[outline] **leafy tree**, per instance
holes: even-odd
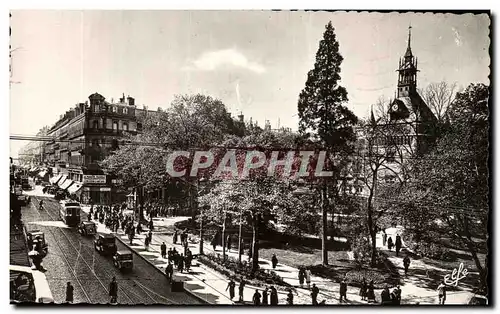
[[[346,89],[339,84],[340,79],[341,65],[343,58],[339,52],[339,45],[331,22],[328,22],[316,55],[316,61],[313,69],[309,71],[305,87],[300,94],[298,103],[299,131],[305,138],[309,138],[314,142],[327,149],[328,153],[328,160],[333,161],[341,152],[350,151],[349,145],[355,138],[353,127],[358,121],[357,117],[343,104],[348,101]],[[329,181],[323,179],[320,190],[322,213],[322,248],[323,264],[328,265],[327,242],[327,214],[329,207],[329,190],[331,186],[337,186],[335,177]],[[325,170],[332,170],[334,164],[330,161]]]
[[[488,140],[489,128],[488,113],[489,88],[483,84],[470,84],[464,92],[458,93],[454,101],[448,110],[450,124],[430,155],[415,161],[412,182],[405,190],[405,196],[413,200],[419,208],[416,214],[406,216],[414,230],[423,226],[440,226],[439,230],[445,235],[450,235],[461,244],[462,248],[469,252],[479,272],[482,285],[486,288],[487,278],[487,260],[482,261],[477,254],[486,250],[485,243],[488,234],[487,223],[489,208],[489,190],[488,181],[489,173],[488,162],[489,144]]]

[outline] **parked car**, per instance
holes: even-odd
[[[117,252],[117,247],[115,243],[115,237],[111,234],[97,234],[95,239],[94,242],[94,248],[101,254],[109,255],[113,255]]]
[[[96,235],[96,229],[97,231],[95,223],[91,221],[82,221],[78,226],[78,232],[84,236]]]
[[[132,252],[127,250],[122,250],[116,252],[113,257],[113,265],[121,271],[128,271],[132,269],[133,267],[133,259]]]
[[[27,243],[29,247],[30,251],[36,243],[37,247],[37,250],[39,254],[43,257],[47,256],[48,250],[48,245],[45,240],[45,237],[43,232],[39,230],[32,230],[28,232],[27,233]]]
[[[19,194],[21,195],[17,195],[18,200],[23,206],[27,206],[30,202],[30,196],[27,195],[23,193]]]

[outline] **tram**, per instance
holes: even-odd
[[[59,212],[60,217],[65,224],[69,226],[77,226],[80,222],[80,216],[81,208],[79,203],[74,201],[61,201],[60,204],[61,204],[60,213]]]

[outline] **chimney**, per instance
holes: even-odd
[[[131,106],[135,106],[135,99],[129,96],[127,97],[128,105]]]

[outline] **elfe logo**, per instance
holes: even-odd
[[[455,286],[457,286],[459,281],[467,276],[468,272],[468,270],[464,267],[463,263],[460,263],[458,270],[455,268],[452,273],[445,276],[444,279],[445,284]]]

